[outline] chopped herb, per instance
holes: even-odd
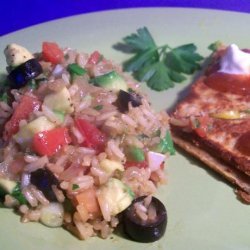
[[[20,204],[27,204],[27,200],[26,199],[22,193],[21,191],[20,184],[17,184],[13,191],[12,190],[11,196],[12,196],[17,200],[18,200]]]
[[[8,94],[6,93],[8,92],[4,92],[0,97],[0,101],[3,102],[7,103],[9,98]]]
[[[75,74],[80,76],[84,75],[87,71],[83,68],[77,64],[75,63],[70,64],[68,66],[68,70],[70,73],[71,74]]]
[[[101,110],[103,107],[103,105],[98,105],[93,108],[96,110]]]
[[[250,114],[250,109],[248,109],[246,110],[241,111],[248,114]]]
[[[218,48],[222,46],[222,43],[219,41],[217,41],[213,43],[208,46],[208,49],[214,52],[218,50]]]
[[[127,185],[125,185],[126,190],[129,195],[134,199],[135,197],[135,195],[131,188]]]
[[[73,184],[72,186],[72,190],[75,190],[79,188],[79,185],[77,184]]]
[[[175,154],[175,150],[173,142],[169,131],[167,131],[165,136],[164,138],[160,140],[160,142],[153,150],[157,152],[165,154],[167,152],[171,153],[170,154],[170,155],[174,155]]]
[[[200,126],[200,121],[198,119],[194,119],[193,122],[195,128],[199,128]]]
[[[37,79],[36,78],[36,83],[39,84],[44,82],[48,80],[47,77],[42,77]]]
[[[142,140],[150,137],[145,134],[140,134],[136,137],[140,140],[141,138]]]
[[[123,38],[123,43],[119,43],[113,47],[124,52],[135,54],[130,59],[124,62],[123,67],[125,71],[132,72],[135,78],[140,81],[145,81],[151,89],[159,91],[165,90],[169,88],[174,87],[174,83],[178,83],[183,81],[186,79],[185,74],[193,74],[196,70],[200,69],[200,61],[204,58],[196,52],[197,48],[194,44],[188,44],[173,48],[167,45],[157,46],[152,36],[146,27],[144,27],[137,30],[137,33],[132,34]]]
[[[30,89],[34,90],[37,89],[38,85],[35,80],[36,79],[33,79],[29,81],[27,85]]]
[[[134,93],[135,92],[132,88],[128,88],[128,92],[130,93]]]

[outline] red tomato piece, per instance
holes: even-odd
[[[94,149],[98,151],[98,152],[102,152],[103,151],[107,140],[106,135],[95,126],[87,121],[83,119],[77,119],[75,122],[77,127],[82,135],[83,135],[84,139],[83,145]]]
[[[52,63],[53,64],[57,64],[62,62],[64,58],[64,56],[63,52],[60,48],[57,43],[51,42],[43,42],[42,47],[42,56],[44,60]]]
[[[44,155],[51,156],[57,152],[61,147],[71,142],[71,139],[68,132],[68,129],[64,127],[60,127],[62,128],[57,128],[47,131],[40,132],[34,135],[33,140],[32,147],[35,152],[42,156]]]
[[[39,110],[41,104],[39,100],[34,96],[25,95],[21,98],[20,102],[15,109],[14,112],[9,120],[5,125],[4,135],[4,139],[7,140],[14,134],[18,132],[19,126],[20,121],[28,118],[31,112]]]
[[[98,51],[94,51],[90,56],[87,62],[87,64],[95,65],[96,64],[101,60],[102,56]]]
[[[210,118],[207,116],[201,116],[198,118],[196,118],[199,124],[198,127],[195,127],[193,124],[191,125],[196,133],[201,137],[205,137],[207,133],[209,124],[210,122]]]

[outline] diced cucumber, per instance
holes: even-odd
[[[14,139],[15,139],[17,143],[21,144],[29,142],[33,137],[36,133],[48,130],[55,128],[55,124],[51,122],[44,116],[41,116],[39,117],[27,124],[22,127],[21,128],[18,133],[14,135]]]
[[[124,171],[124,166],[119,162],[107,159],[105,159],[100,162],[100,166],[103,170],[109,174],[113,173],[116,170]]]
[[[95,77],[92,81],[95,85],[100,86],[107,89],[114,90],[118,90],[116,91],[122,90],[127,91],[128,87],[127,84],[123,78],[115,71],[112,71],[110,72],[100,76]]]
[[[56,111],[53,111],[55,115],[56,115],[60,122],[60,124],[64,122],[65,116],[65,114],[63,112],[55,110]]]
[[[67,88],[65,87],[58,92],[50,94],[46,96],[45,96],[43,104],[53,110],[59,111],[65,113],[72,113],[74,110],[70,95],[70,94]]]
[[[128,147],[125,151],[127,158],[130,161],[137,162],[141,162],[145,160],[145,158],[144,151],[140,148],[133,146],[129,146],[131,147]]]
[[[109,207],[111,214],[111,215],[115,215],[121,212],[127,208],[132,202],[134,198],[134,194],[130,188],[123,183],[118,179],[114,178],[110,178],[108,182],[103,185],[99,190],[99,195],[97,196],[102,196],[103,199],[105,204]]]

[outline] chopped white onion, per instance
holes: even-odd
[[[53,76],[58,77],[62,75],[64,68],[61,64],[57,64],[54,69],[52,73]]]
[[[30,183],[30,173],[23,172],[25,173],[22,174],[21,181],[21,188],[27,187]]]
[[[153,171],[154,171],[158,170],[163,162],[165,161],[166,157],[164,154],[159,153],[151,151],[150,150],[147,154],[148,165],[150,170]]]

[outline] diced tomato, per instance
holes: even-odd
[[[32,147],[35,152],[42,156],[44,155],[51,156],[57,152],[61,147],[71,142],[71,139],[68,132],[68,129],[64,127],[60,127],[62,128],[57,128],[47,131],[40,132],[34,135],[33,140]]]
[[[94,215],[96,215],[100,214],[100,208],[97,199],[96,195],[96,191],[94,188],[91,188],[84,190],[80,192],[80,193],[75,196],[77,197],[75,197],[78,204],[84,205],[88,212]]]
[[[39,100],[34,96],[25,95],[21,98],[20,102],[15,109],[10,119],[5,125],[4,135],[4,139],[7,140],[14,134],[18,132],[19,126],[20,121],[28,118],[31,112],[39,110],[41,104]]]
[[[93,148],[99,152],[101,152],[103,151],[107,140],[106,135],[95,126],[87,121],[83,119],[76,119],[75,123],[81,134],[83,135],[84,139],[83,145],[87,147]]]
[[[131,162],[127,161],[125,164],[125,169],[126,169],[130,167],[146,168],[148,167],[148,164],[146,160],[145,160],[141,162]]]
[[[201,116],[197,118],[195,118],[197,123],[197,125],[195,125],[193,121],[191,124],[191,125],[195,132],[196,133],[201,137],[205,137],[208,131],[208,127],[210,122],[210,117],[208,116]]]
[[[94,51],[90,56],[87,62],[87,64],[94,65],[96,64],[101,60],[102,56],[98,51]]]
[[[42,56],[44,60],[52,63],[53,64],[57,64],[62,62],[64,58],[64,56],[63,52],[60,48],[57,43],[51,42],[43,42],[42,47]]]

